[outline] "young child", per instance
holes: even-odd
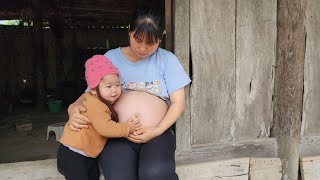
[[[100,175],[98,165],[96,158],[100,153],[104,147],[108,138],[106,137],[127,137],[128,135],[136,130],[140,129],[140,123],[137,117],[133,117],[127,122],[123,123],[119,123],[117,114],[112,105],[121,94],[121,89],[118,70],[104,55],[96,55],[86,61],[85,66],[85,77],[90,91],[85,93],[81,96],[83,105],[87,109],[83,114],[92,121],[87,130],[82,128],[80,132],[72,131],[70,127],[69,123],[66,124],[60,141],[61,144],[58,151],[57,158],[57,164],[59,172],[65,176],[69,180],[98,180]]]

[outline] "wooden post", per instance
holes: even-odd
[[[36,94],[36,109],[40,109],[44,108],[45,102],[45,85],[46,87],[44,69],[45,68],[44,63],[45,59],[44,52],[44,44],[43,40],[44,40],[42,21],[41,3],[40,0],[32,0],[33,21],[32,43],[33,45],[33,58],[34,76],[33,74]]]
[[[305,19],[306,0],[277,0],[277,33],[276,56],[275,79],[275,92],[274,96],[275,100],[274,105],[274,126],[272,130],[272,135],[277,137],[278,147],[278,156],[282,159],[283,175],[282,180],[298,180],[299,158],[299,146],[301,126],[303,91],[304,62],[305,54],[305,48],[306,32],[304,23]]]
[[[183,66],[186,71],[190,73],[189,75],[192,76],[190,69],[190,25],[189,27],[190,21],[190,4],[189,0],[173,0],[173,5],[172,3],[173,8],[172,15],[173,16],[172,21],[173,29],[172,33],[174,37],[173,40],[173,50],[175,54],[179,59]],[[185,88],[186,103],[184,112],[181,117],[176,123],[176,127],[177,155],[180,152],[191,148],[191,130],[190,107],[190,85]]]
[[[171,51],[173,50],[172,39],[172,0],[165,0],[165,22],[166,38],[166,42],[165,46],[166,50]]]

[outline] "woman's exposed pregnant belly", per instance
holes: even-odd
[[[140,124],[141,122],[142,127],[154,127],[158,125],[159,124],[166,113],[168,109],[166,102],[158,97],[155,96],[148,93],[136,91],[129,91],[131,92],[124,93],[121,95],[119,99],[115,102],[114,107],[118,114],[120,123],[121,122],[126,122],[129,118],[133,117],[135,113],[139,113]]]

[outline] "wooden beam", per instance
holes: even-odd
[[[178,173],[180,179],[185,180],[193,180],[198,179],[207,180],[212,179],[235,180],[248,180],[249,168],[249,158],[241,158],[237,159],[231,159],[222,161],[214,162],[207,162],[191,164],[178,166],[177,169],[177,175]],[[275,180],[277,179],[272,179]]]
[[[299,150],[302,110],[303,84],[304,68],[305,46],[306,32],[304,23],[305,19],[306,0],[278,0],[277,5],[277,30],[276,57],[275,80],[275,92],[274,96],[275,100],[274,107],[274,125],[272,135],[277,137],[278,147],[278,156],[281,158],[283,167],[283,180],[290,179],[294,180],[298,179],[299,159]]]
[[[188,150],[178,150],[176,153],[176,161],[177,165],[183,165],[195,163],[200,163],[205,162],[226,160],[230,159],[246,157],[259,158],[273,158],[277,157],[277,143],[275,138],[266,138],[264,139],[252,140],[248,141],[236,142],[229,143],[208,145],[201,147],[194,147]],[[178,131],[178,126],[177,129]]]

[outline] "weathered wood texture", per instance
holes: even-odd
[[[301,176],[302,180],[319,180],[320,178],[320,170],[319,172],[320,166],[320,156],[312,156],[310,157],[305,157],[300,159]]]
[[[251,180],[280,180],[282,176],[282,171],[281,160],[278,158],[252,158],[250,159],[249,178]]]
[[[195,146],[200,144],[226,142],[233,140],[231,126],[232,122],[235,121],[235,52],[235,1],[231,0],[190,0],[190,32],[193,79],[190,96],[191,122],[191,144]]]
[[[320,9],[320,4],[318,0],[308,0],[307,4],[306,17],[306,29],[307,33],[306,46],[305,65],[304,70],[304,98],[303,105],[302,128],[302,134],[307,136],[312,135],[320,135],[320,70]]]
[[[320,136],[303,136],[302,138],[301,136],[300,147],[300,157],[317,156],[319,156],[320,154]]]
[[[196,146],[200,144],[225,142],[239,140],[245,140],[263,137],[269,137],[272,124],[272,103],[273,81],[273,66],[275,62],[276,20],[276,1],[263,0],[257,1],[253,0],[247,1],[242,0],[238,1],[223,1],[219,0],[207,1],[191,1],[191,6],[190,10],[191,16],[190,31],[191,37],[191,49],[193,73],[193,83],[191,89],[191,127],[192,145]],[[205,14],[211,12],[210,17]]]
[[[247,141],[228,143],[222,143],[214,145],[208,146],[208,145],[201,147],[194,148],[189,150],[181,151],[176,155],[176,161],[177,165],[181,165],[198,163],[205,162],[211,162],[232,159],[241,157],[264,158],[272,158],[277,157],[277,143],[275,138],[269,138],[265,139],[262,139]]]
[[[177,174],[179,174],[179,178],[183,180],[197,180],[201,179],[202,180],[221,179],[228,180],[248,180],[249,166],[249,158],[243,158],[239,159],[233,159],[224,161],[216,162],[211,162],[195,164],[180,166],[177,169]]]
[[[172,45],[172,33],[173,35],[172,28],[172,0],[165,0],[165,22],[166,38],[165,46],[166,50],[171,51],[173,50]]]
[[[276,0],[238,0],[237,3],[236,26],[236,115],[235,122],[232,123],[232,129],[234,129],[233,138],[237,140],[243,140],[252,139],[270,136],[270,129],[272,125],[273,117],[272,95],[273,93],[273,67],[275,63],[276,23]]]
[[[281,171],[282,171],[281,164],[281,160],[278,158],[241,158],[237,159],[231,159],[222,161],[210,162],[196,163],[183,165],[179,165],[177,169],[177,173],[179,174],[179,178],[185,180],[199,180],[197,179],[206,180],[218,179],[231,180],[280,180],[282,176]]]
[[[299,150],[300,139],[303,95],[303,80],[304,68],[305,46],[305,24],[304,26],[306,4],[306,0],[277,0],[277,45],[275,77],[275,89],[274,94],[275,98],[274,109],[274,120],[273,135],[277,137],[278,147],[278,154],[282,161],[283,167],[283,180],[291,179],[294,180],[298,179]]]
[[[190,156],[188,160],[197,159],[210,159],[210,156],[215,156],[214,161],[223,157],[217,151],[228,152],[227,158],[243,157],[243,154],[228,150],[224,143],[232,141],[236,143],[262,137],[269,137],[273,122],[272,111],[272,93],[274,86],[274,70],[280,66],[275,65],[276,47],[276,34],[277,0],[268,0],[249,1],[241,0],[235,1],[213,0],[189,1],[174,0],[174,50],[186,69],[190,68],[193,80],[190,90],[190,105],[187,97],[187,104],[185,113],[177,123],[177,158]],[[317,135],[319,131],[320,103],[319,83],[320,76],[318,71],[320,64],[319,55],[320,41],[319,25],[320,21],[319,4],[314,0],[309,0],[308,4],[306,25],[308,34],[306,46],[306,60],[304,81],[303,124],[302,131],[306,135]],[[301,155],[319,155],[319,141],[301,141]],[[288,81],[301,81],[301,79],[293,77],[279,81],[280,85],[288,85]],[[293,42],[301,42],[289,35],[289,39]],[[292,48],[284,52],[291,52],[288,56],[292,58]],[[282,140],[284,142],[291,142],[291,138]],[[297,71],[292,69],[291,74],[296,75]],[[207,149],[207,153],[201,152],[201,149]],[[287,91],[293,93],[292,88]],[[304,27],[297,25],[293,27]],[[296,108],[291,105],[287,107]],[[200,152],[204,154],[200,157]]]
[[[190,66],[190,41],[189,30],[190,18],[189,20],[190,6],[189,1],[181,0],[174,0],[173,7],[174,9],[173,14],[174,22],[174,52],[176,56],[177,56],[187,72],[189,72]],[[190,149],[191,145],[190,141],[191,135],[190,107],[190,85],[185,88],[186,103],[185,104],[185,110],[180,119],[176,122],[176,128],[177,151],[188,149]]]

